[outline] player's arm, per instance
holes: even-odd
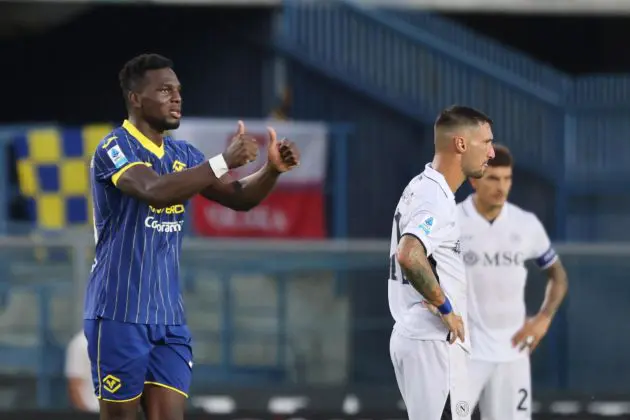
[[[537,315],[530,319],[525,324],[512,338],[513,345],[522,348],[529,347],[530,351],[534,351],[547,332],[552,320],[563,301],[568,291],[568,276],[560,259],[553,247],[541,222],[535,216],[532,220],[532,238],[534,245],[531,256],[539,267],[547,273],[548,278],[544,301]]]
[[[200,191],[205,198],[219,203],[229,208],[239,211],[248,211],[262,202],[273,189],[281,173],[291,170],[299,164],[299,151],[293,143],[285,139],[278,142],[275,132],[272,128],[268,128],[270,140],[268,147],[268,162],[259,170],[253,174],[232,183],[216,183]]]
[[[552,320],[561,305],[568,291],[568,277],[565,269],[559,257],[556,257],[554,262],[544,269],[547,275],[547,283],[544,301],[538,313]]]
[[[440,286],[436,275],[428,258],[431,252],[429,238],[425,235],[423,243],[419,234],[412,232],[403,232],[397,250],[397,260],[406,279],[424,298],[428,302],[425,306],[435,314],[439,313],[442,321],[449,330],[447,340],[452,344],[459,338],[463,343],[465,339],[464,326],[461,316],[455,314],[449,300]]]
[[[247,211],[255,207],[264,200],[274,187],[281,173],[273,165],[267,164],[253,174],[239,180],[229,183],[216,183],[202,190],[201,195],[207,199],[218,203],[226,207],[239,211]]]
[[[538,315],[547,318],[550,322],[559,308],[568,290],[568,279],[566,271],[559,257],[553,247],[544,227],[538,218],[533,215],[531,232],[532,232],[533,247],[531,257],[535,258],[536,265],[547,274],[547,283],[545,297]]]
[[[254,139],[244,134],[244,128],[239,121],[239,131],[225,152],[206,161],[202,161],[192,168],[183,171],[163,175],[159,175],[138,158],[126,138],[115,138],[98,146],[94,159],[94,168],[97,179],[101,181],[109,180],[123,192],[157,208],[161,208],[176,204],[180,204],[211,185],[220,184],[219,178],[231,168],[238,167],[256,158],[258,147]]]
[[[446,297],[434,273],[431,265],[428,259],[426,249],[420,239],[412,234],[404,234],[399,243],[397,250],[397,259],[406,280],[430,303],[436,307],[439,307],[445,303]]]
[[[162,208],[182,203],[209,186],[220,182],[209,163],[203,163],[195,167],[183,171],[160,176],[150,168],[144,165],[134,165],[126,170],[113,184],[123,192],[157,208]]]

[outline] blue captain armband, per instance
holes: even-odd
[[[536,260],[536,264],[537,264],[539,268],[544,269],[548,267],[556,260],[557,256],[556,252],[551,246],[549,249],[538,258]]]
[[[452,306],[447,296],[445,299],[445,302],[441,305],[437,307],[438,311],[443,315],[447,315],[452,312]]]

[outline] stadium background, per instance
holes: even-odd
[[[184,294],[195,340],[196,363],[191,411],[231,417],[247,410],[253,417],[282,416],[301,410],[308,416],[403,418],[387,352],[391,321],[386,302],[387,253],[393,207],[409,178],[421,171],[432,152],[431,123],[439,109],[456,102],[481,108],[496,121],[495,137],[512,148],[517,163],[512,201],[538,214],[566,263],[571,287],[569,296],[542,347],[532,356],[536,419],[630,416],[630,365],[624,352],[630,347],[628,335],[630,192],[626,184],[630,154],[630,57],[622,48],[628,36],[630,4],[600,0],[588,2],[505,0],[506,12],[483,0],[451,1],[452,9],[423,7],[431,1],[194,1],[195,7],[172,1],[77,1],[70,3],[0,2],[0,43],[3,101],[0,117],[0,198],[0,350],[0,407],[3,418],[56,418],[71,418],[63,375],[63,355],[68,339],[80,329],[83,289],[91,263],[93,244],[86,174],[91,150],[109,124],[117,124],[126,116],[116,77],[120,67],[133,55],[151,50],[172,58],[184,87],[184,116],[194,116],[202,128],[221,134],[200,143],[222,148],[227,137],[225,123],[242,118],[254,128],[272,119],[282,135],[298,132],[307,148],[314,144],[307,179],[282,187],[250,220],[199,206],[189,211],[182,269]],[[545,281],[533,270],[527,292],[530,311],[538,308]],[[458,200],[471,191],[463,187]]]

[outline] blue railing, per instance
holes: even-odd
[[[414,114],[429,124],[440,109],[453,103],[463,103],[483,109],[495,119],[495,138],[511,146],[523,166],[542,174],[556,184],[574,183],[571,193],[594,190],[593,185],[583,183],[584,179],[599,181],[630,172],[621,156],[629,150],[626,142],[620,141],[630,133],[626,120],[630,120],[630,76],[599,76],[575,79],[436,16],[408,13],[404,16],[362,7],[356,2],[340,0],[322,4],[287,0],[285,4],[283,33],[280,41],[285,48],[307,57],[351,85],[360,85],[385,103],[392,104],[404,115]]]
[[[359,289],[382,298],[386,269],[387,242],[331,242],[202,241],[194,240],[185,242],[182,265],[182,285],[189,327],[192,333],[195,358],[194,388],[199,389],[216,384],[242,384],[289,383],[307,385],[313,382],[338,385],[349,382],[349,370],[354,369],[380,372],[379,382],[394,385],[389,359],[383,356],[393,321],[387,312],[369,317],[360,313],[354,302]],[[533,357],[534,382],[542,390],[567,389],[583,392],[606,392],[622,388],[630,371],[623,351],[630,343],[628,337],[619,334],[615,325],[600,329],[606,314],[599,316],[582,309],[590,305],[611,307],[615,317],[622,319],[629,314],[623,303],[630,290],[626,277],[630,261],[628,244],[572,245],[557,246],[569,274],[572,292],[565,306],[568,323],[557,317],[551,331]],[[0,294],[0,373],[37,378],[37,403],[41,408],[59,404],[64,388],[57,389],[63,370],[63,354],[67,340],[78,331],[67,313],[81,301],[72,299],[71,275],[64,281],[58,278],[65,273],[79,272],[68,259],[54,277],[46,278],[43,273],[52,273],[52,261],[30,261],[27,255],[5,247],[3,251],[14,252],[10,261],[3,261]],[[545,285],[540,273],[532,270],[528,292],[529,312],[538,310]],[[344,273],[355,282],[355,293],[336,295],[334,277]],[[353,367],[348,357],[353,348],[360,348],[363,355],[370,354],[375,362]],[[368,332],[378,335],[379,339],[367,342],[356,337],[356,332]],[[592,278],[606,279],[594,285]],[[378,304],[386,308],[386,297]]]

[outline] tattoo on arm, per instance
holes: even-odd
[[[545,299],[539,312],[552,318],[560,307],[568,289],[568,280],[566,272],[560,260],[559,259],[549,267],[546,271],[548,275],[548,281],[545,294]]]
[[[443,304],[445,300],[445,296],[441,288],[428,260],[424,246],[416,237],[409,235],[404,235],[401,239],[399,244],[397,257],[402,271],[408,281],[427,301],[435,306],[439,306]]]

